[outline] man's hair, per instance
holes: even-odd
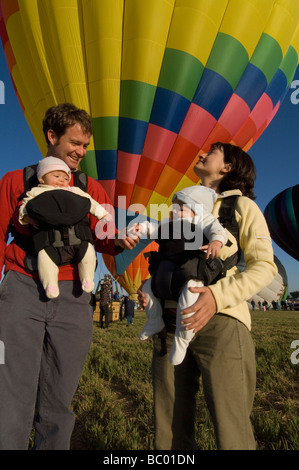
[[[45,114],[43,121],[43,130],[47,144],[49,145],[48,132],[51,128],[59,139],[63,135],[64,135],[67,129],[78,123],[81,127],[83,132],[87,134],[92,134],[92,121],[90,116],[85,110],[77,108],[75,105],[68,103],[62,103],[48,109]]]
[[[243,195],[248,197],[251,199],[255,199],[254,190],[253,192],[256,175],[256,171],[255,166],[250,156],[240,147],[227,143],[215,142],[211,147],[212,149],[217,148],[224,151],[224,163],[231,163],[231,171],[227,173],[221,181],[219,187],[220,192],[233,189],[239,189]]]

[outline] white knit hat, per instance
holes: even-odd
[[[178,200],[189,206],[193,211],[197,216],[200,205],[205,212],[212,212],[213,206],[217,199],[217,193],[213,189],[200,185],[190,186],[179,191],[173,195],[172,201]]]
[[[39,163],[37,167],[37,177],[40,182],[41,178],[48,173],[57,170],[64,171],[67,175],[70,182],[71,176],[71,171],[67,164],[62,160],[58,158],[52,156],[48,156],[39,161]]]

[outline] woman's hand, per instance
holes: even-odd
[[[146,306],[146,297],[143,291],[142,290],[143,285],[145,281],[142,281],[142,283],[138,290],[137,291],[138,296],[138,300],[140,304],[140,306],[143,310]]]
[[[189,289],[191,292],[200,294],[198,300],[194,304],[187,308],[181,311],[181,315],[189,314],[194,312],[194,314],[186,319],[181,321],[181,324],[186,325],[186,330],[192,330],[196,333],[202,329],[217,311],[216,303],[213,295],[211,291],[208,287],[190,287]]]

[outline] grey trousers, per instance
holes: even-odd
[[[28,443],[35,415],[35,449],[64,450],[69,449],[71,436],[75,420],[74,414],[69,408],[80,379],[85,359],[91,343],[93,325],[89,302],[91,295],[82,291],[80,281],[63,281],[59,283],[60,293],[59,297],[51,300],[47,299],[40,282],[20,273],[9,271],[0,285],[0,340],[4,346],[5,357],[4,364],[0,365],[0,450],[24,450],[28,448]]]
[[[161,339],[157,335],[154,339],[154,347],[152,369],[154,396],[155,450],[195,450],[197,446],[195,440],[196,394],[199,388],[199,378],[202,377],[204,396],[213,422],[218,449],[223,450],[255,450],[255,441],[250,419],[254,399],[256,380],[255,351],[251,335],[247,328],[236,319],[220,314],[216,314],[201,331],[196,334],[190,344],[184,361],[180,365],[172,366],[168,360],[168,354],[163,354],[166,345],[169,353],[173,336],[170,332],[163,338],[161,356]]]

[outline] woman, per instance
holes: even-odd
[[[189,346],[184,362],[176,367],[170,366],[166,352],[174,337],[170,327],[167,332],[155,337],[152,369],[153,375],[155,423],[155,446],[157,450],[182,449],[196,449],[194,424],[196,411],[195,398],[201,375],[205,398],[213,421],[218,449],[226,450],[244,450],[255,449],[255,441],[250,421],[250,415],[254,399],[256,374],[254,345],[250,334],[251,322],[246,300],[263,288],[271,283],[277,272],[273,259],[272,243],[264,217],[255,203],[253,190],[255,178],[255,168],[250,156],[240,148],[229,144],[217,143],[212,145],[208,154],[200,155],[194,169],[195,174],[201,178],[202,184],[215,190],[219,196],[214,206],[213,215],[217,217],[223,198],[233,195],[239,195],[234,213],[239,227],[239,244],[246,263],[246,270],[240,274],[235,266],[221,279],[215,284],[207,287],[189,289],[193,292],[198,293],[199,297],[195,304],[182,311],[182,315],[194,312],[193,316],[181,320],[187,329],[193,329],[196,334]],[[165,325],[171,324],[172,305],[166,301],[164,311]],[[144,298],[140,292],[139,299],[144,304]]]

